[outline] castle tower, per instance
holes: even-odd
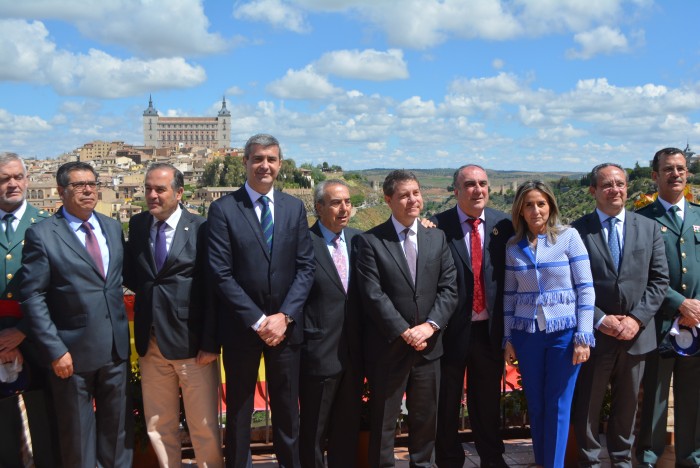
[[[143,124],[144,146],[158,147],[158,124],[159,116],[157,110],[153,107],[152,98],[149,94],[149,106],[143,113]]]
[[[229,148],[231,144],[231,112],[227,109],[225,96],[223,96],[222,108],[218,113],[217,123],[218,121],[217,130],[217,135],[220,147]]]

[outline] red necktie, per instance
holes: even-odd
[[[471,240],[470,244],[471,250],[472,269],[474,281],[473,300],[472,310],[477,313],[483,312],[486,308],[484,290],[484,284],[482,274],[482,248],[481,239],[478,227],[481,222],[479,218],[470,218],[466,221],[471,225]]]
[[[86,235],[86,248],[89,254],[95,263],[98,269],[101,273],[103,278],[105,278],[104,266],[100,249],[98,242],[93,232],[92,227],[89,222],[86,221],[82,223],[82,227]]]

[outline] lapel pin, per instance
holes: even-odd
[[[32,218],[30,219],[31,223],[35,223],[35,218]]]
[[[693,225],[693,232],[696,233],[700,232],[700,226],[697,225]]]
[[[189,230],[189,227],[184,227],[185,232],[186,231]]]
[[[496,236],[500,233],[499,232],[498,229],[494,227],[494,229],[492,231],[493,235]]]
[[[662,225],[660,228],[661,232],[664,233],[667,231],[667,227]]]

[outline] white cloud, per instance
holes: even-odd
[[[326,77],[319,74],[310,66],[300,70],[288,70],[285,76],[268,84],[266,90],[276,97],[283,99],[324,99],[339,94],[342,90],[333,86]]]
[[[208,54],[220,52],[233,45],[234,41],[224,39],[220,34],[208,32],[209,22],[204,13],[202,0],[168,0],[166,4],[156,1],[130,0],[107,1],[97,0],[63,0],[59,3],[53,0],[0,2],[0,17],[30,19],[60,20],[73,24],[85,36],[103,43],[116,44],[149,56],[170,56],[198,54]]]
[[[141,94],[153,89],[161,89],[191,87],[202,83],[206,77],[203,67],[189,65],[183,58],[164,58],[152,60],[130,59],[121,59],[92,48],[87,54],[76,54],[63,50],[57,50],[56,45],[49,40],[47,30],[43,23],[36,21],[31,23],[21,20],[0,20],[0,29],[3,33],[0,37],[0,63],[12,63],[13,67],[0,67],[0,80],[23,81],[51,86],[60,95],[80,95],[107,98],[115,98]]]
[[[6,134],[10,132],[16,134],[27,134],[48,131],[52,129],[51,125],[42,118],[37,116],[19,115],[14,115],[4,109],[0,108],[0,134]]]
[[[505,62],[501,59],[500,59],[497,58],[492,61],[492,67],[497,70],[498,70],[502,69],[505,65]]]
[[[604,54],[623,53],[629,51],[629,45],[626,37],[617,29],[613,29],[606,26],[602,26],[593,30],[579,33],[574,36],[574,41],[579,44],[580,50],[569,49],[566,53],[567,58],[587,60],[597,55]]]
[[[240,96],[246,93],[245,92],[244,90],[238,86],[233,86],[229,87],[225,92],[226,95],[233,96]]]
[[[397,108],[397,114],[403,118],[431,117],[435,115],[436,109],[434,102],[431,100],[423,102],[419,96],[414,96],[402,102]]]
[[[345,78],[369,80],[374,81],[382,81],[400,79],[407,79],[409,75],[406,63],[403,58],[403,52],[398,49],[390,49],[385,52],[378,51],[373,49],[367,49],[362,51],[356,50],[340,50],[326,53],[314,63],[314,68],[322,73],[331,74]]]
[[[294,32],[301,33],[309,32],[310,29],[301,10],[279,0],[254,0],[249,2],[241,4],[234,9],[234,17],[238,19],[253,21],[266,22],[279,29],[286,29]]]

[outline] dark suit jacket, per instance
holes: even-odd
[[[663,242],[659,228],[656,223],[629,211],[625,213],[624,243],[619,272],[615,268],[598,215],[595,211],[575,221],[572,225],[580,234],[589,255],[596,297],[595,303],[594,324],[598,323],[606,314],[633,316],[642,323],[642,328],[635,338],[629,341],[621,341],[595,330],[596,347],[591,352],[600,353],[619,345],[626,346],[628,354],[637,355],[644,354],[656,348],[656,339],[654,331],[654,316],[663,302],[668,284],[668,268]]]
[[[456,206],[437,215],[431,219],[445,234],[454,260],[457,272],[458,300],[456,310],[444,332],[445,360],[462,362],[466,360],[469,344],[468,340],[471,323],[471,318],[474,282],[471,257],[466,247],[464,236]],[[489,314],[489,327],[490,341],[496,354],[501,352],[503,337],[503,294],[505,266],[505,247],[508,240],[514,233],[510,217],[505,213],[489,208],[484,209],[484,244],[482,264],[486,301]]]
[[[301,368],[302,374],[316,376],[330,376],[337,375],[351,363],[359,369],[362,362],[359,298],[357,292],[356,277],[354,273],[357,253],[357,236],[361,231],[351,228],[344,228],[345,241],[349,252],[349,277],[348,294],[344,289],[322,233],[318,221],[310,229],[316,263],[313,285],[304,309],[304,343],[302,347]]]
[[[406,329],[432,320],[443,330],[453,314],[457,301],[456,270],[442,230],[426,229],[419,222],[417,239],[418,251],[416,274],[417,278],[414,286],[400,241],[391,219],[358,237],[357,276],[366,314],[367,360],[391,361],[393,357],[414,351],[400,336]],[[424,358],[432,361],[443,354],[442,335],[439,331],[429,338],[427,348],[420,352]]]
[[[208,306],[208,288],[206,262],[207,242],[206,220],[183,209],[167,259],[160,273],[156,269],[153,250],[150,244],[150,232],[154,217],[148,212],[140,213],[131,218],[124,265],[124,284],[136,293],[135,304],[134,332],[136,349],[141,357],[147,353],[151,327],[153,325],[159,349],[165,358],[172,360],[194,358],[200,350],[217,353],[215,312]]]
[[[218,317],[222,343],[236,347],[261,346],[262,342],[251,327],[263,315],[270,315],[280,312],[290,315],[294,321],[287,329],[287,343],[300,344],[303,339],[303,308],[313,281],[314,267],[313,249],[309,234],[306,212],[301,201],[282,192],[274,191],[274,227],[272,256],[268,251],[260,223],[246,189],[242,188],[213,202],[209,211],[209,265],[218,299]]]
[[[110,254],[109,268],[104,279],[84,247],[70,227],[61,210],[45,221],[34,225],[26,231],[23,258],[24,277],[20,287],[22,310],[28,321],[30,330],[45,366],[50,367],[50,363],[67,352],[71,353],[74,369],[76,373],[93,371],[113,361],[113,347],[118,359],[127,359],[129,352],[129,330],[124,306],[122,286],[123,237],[120,223],[99,213],[95,213],[106,238]]]

